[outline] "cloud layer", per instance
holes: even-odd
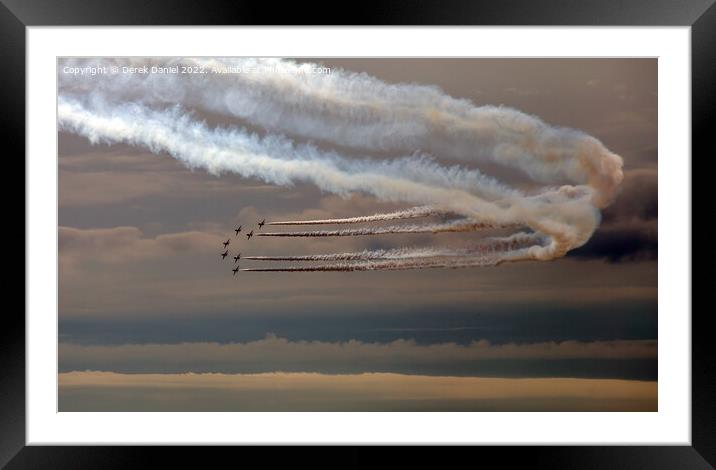
[[[299,373],[241,374],[122,374],[89,371],[59,374],[59,411],[350,411],[498,411],[502,410],[517,411],[657,411],[657,382],[569,379],[499,379],[460,377],[433,377],[393,374],[328,375]]]
[[[493,345],[486,341],[474,341],[466,345],[452,343],[418,344],[411,340],[401,340],[385,343],[367,343],[353,340],[345,342],[290,341],[269,334],[265,339],[243,343],[227,343],[134,344],[107,346],[60,343],[59,351],[60,369],[64,371],[79,370],[102,370],[134,373],[157,372],[215,372],[232,373],[289,371],[333,373],[353,373],[378,371],[412,373],[505,376],[544,376],[550,374],[561,376],[610,376],[622,376],[618,369],[606,367],[604,361],[621,360],[647,361],[656,359],[657,349],[656,341],[607,341],[581,342],[573,341]],[[573,364],[582,364],[583,370],[569,365],[570,360]]]

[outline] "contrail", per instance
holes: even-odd
[[[435,215],[445,215],[446,211],[428,206],[416,207],[404,210],[387,213],[377,214],[369,216],[362,216],[347,218],[321,219],[294,221],[280,221],[270,222],[266,225],[306,225],[351,224],[378,221],[386,221],[427,217]]]
[[[468,222],[456,222],[441,224],[417,225],[407,225],[383,227],[316,231],[288,232],[272,232],[258,233],[257,235],[263,237],[331,237],[354,236],[361,236],[387,234],[424,233],[465,232],[469,232],[481,230],[514,227],[514,224],[501,224],[503,225],[476,222],[472,221]]]

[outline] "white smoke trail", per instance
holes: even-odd
[[[404,210],[387,213],[377,214],[369,216],[362,216],[346,218],[322,219],[295,221],[281,221],[269,222],[268,225],[326,225],[349,224],[379,221],[385,221],[418,218],[427,217],[435,215],[443,215],[447,212],[428,206],[416,207]]]
[[[270,135],[262,138],[239,129],[210,129],[204,124],[193,120],[177,108],[159,111],[132,104],[109,107],[104,103],[95,103],[92,110],[79,102],[60,97],[58,104],[58,121],[60,129],[86,136],[91,142],[124,143],[144,146],[155,152],[167,152],[191,168],[203,168],[213,174],[230,172],[280,185],[289,185],[299,181],[311,182],[324,190],[343,195],[358,191],[369,193],[383,200],[397,202],[433,202],[464,211],[469,207],[503,219],[507,213],[493,203],[468,192],[469,188],[480,185],[482,175],[478,172],[455,167],[445,168],[426,158],[404,158],[386,161],[347,159],[331,152],[323,152],[309,145],[297,145],[283,137]],[[456,185],[448,186],[430,182],[436,175],[446,181],[457,181]]]
[[[362,271],[395,270],[425,269],[432,268],[457,268],[480,267],[494,266],[508,260],[492,256],[483,256],[479,257],[463,257],[453,260],[448,259],[438,260],[433,259],[425,260],[394,260],[372,261],[352,263],[335,263],[323,265],[309,266],[298,266],[267,268],[244,268],[240,271],[255,272],[324,272],[339,271],[343,272]]]
[[[359,252],[355,252],[309,255],[302,255],[292,256],[288,255],[276,256],[247,256],[244,258],[248,260],[267,261],[359,261],[389,259],[402,259],[432,257],[443,256],[463,256],[465,253],[447,249],[427,248],[401,248],[392,250],[366,250]]]
[[[330,237],[353,236],[361,236],[387,234],[428,233],[461,232],[469,232],[481,230],[514,227],[514,224],[497,224],[483,223],[471,221],[459,221],[442,224],[406,225],[371,228],[370,227],[354,229],[331,230],[315,231],[287,232],[270,232],[258,233],[257,235],[263,237]]]
[[[244,258],[248,260],[269,261],[360,261],[375,260],[400,259],[423,258],[445,256],[464,256],[467,252],[459,250],[444,249],[432,248],[403,248],[391,250],[365,250],[361,252],[336,253],[330,254],[308,255],[291,256],[287,255],[281,256],[250,256]]]
[[[523,259],[525,247],[538,242],[543,238],[536,234],[519,233],[508,237],[488,239],[479,244],[466,248],[406,248],[391,250],[378,250],[353,253],[342,253],[319,255],[259,257],[246,257],[249,259],[267,261],[352,261],[310,266],[294,266],[271,268],[246,268],[241,271],[256,272],[326,272],[337,271],[341,272],[441,268],[460,268],[493,266],[505,262]]]
[[[468,191],[470,187],[479,187],[482,175],[474,170],[441,167],[433,161],[420,158],[406,158],[384,161],[346,159],[335,153],[320,151],[313,146],[295,144],[284,138],[269,135],[262,138],[239,129],[210,129],[203,123],[194,121],[177,108],[160,111],[133,104],[110,107],[98,100],[89,109],[82,103],[61,97],[58,101],[58,121],[60,129],[83,135],[92,142],[125,143],[144,146],[155,152],[167,152],[191,168],[203,168],[214,174],[229,172],[281,185],[289,185],[296,181],[312,182],[324,190],[344,195],[357,191],[369,193],[385,201],[423,203],[467,216],[482,224],[506,225],[523,224],[552,237],[552,243],[544,247],[536,247],[527,257],[539,259],[550,259],[586,242],[596,226],[599,214],[589,201],[591,192],[588,187],[564,187],[530,197],[505,197],[495,201],[488,201]],[[444,185],[435,182],[444,181]]]
[[[292,256],[288,255],[270,256],[245,256],[246,260],[269,261],[288,261],[292,262],[305,261],[354,261],[387,260],[448,257],[460,257],[473,256],[479,254],[495,254],[500,251],[505,252],[529,247],[543,242],[543,237],[536,234],[519,233],[508,237],[490,238],[472,246],[461,248],[437,247],[425,247],[403,248],[384,250],[364,250],[360,252],[355,252]]]
[[[281,185],[307,181],[326,191],[342,195],[363,191],[385,201],[427,205],[463,216],[478,224],[525,225],[549,238],[549,243],[518,250],[524,258],[549,260],[585,243],[599,224],[599,208],[613,200],[622,178],[622,160],[592,137],[578,131],[552,127],[537,118],[512,109],[481,106],[447,96],[437,88],[406,84],[387,84],[366,75],[341,71],[325,76],[298,72],[305,66],[279,59],[176,59],[172,63],[210,67],[272,67],[276,73],[208,74],[122,74],[88,78],[59,72],[59,129],[86,136],[91,142],[126,143],[168,153],[192,168],[202,168],[214,174],[229,172]],[[424,154],[390,160],[351,159],[271,134],[261,137],[241,129],[212,129],[176,108],[149,109],[179,102],[202,110],[235,116],[267,129],[359,148],[413,152],[417,149],[469,161],[488,160],[521,170],[537,181],[551,184],[572,183],[558,188],[546,188],[531,196],[502,184],[474,169],[441,166]],[[155,59],[116,59],[116,65],[158,65]],[[85,66],[98,63],[96,58],[65,61],[68,66]]]
[[[541,183],[556,184],[565,181],[594,187],[593,203],[601,208],[611,202],[622,180],[622,159],[608,150],[596,139],[580,131],[549,126],[538,118],[507,107],[477,106],[467,100],[454,99],[436,87],[411,84],[388,84],[366,74],[333,69],[329,75],[310,73],[317,65],[282,59],[240,58],[185,58],[181,59],[73,59],[66,62],[68,66],[81,67],[102,65],[161,66],[168,65],[205,67],[207,74],[116,74],[98,78],[59,73],[58,80],[61,94],[77,96],[98,95],[106,99],[164,105],[182,102],[190,106],[243,119],[264,128],[358,148],[410,152],[419,149],[438,155],[471,161],[488,160],[520,170]],[[502,193],[506,188],[494,181],[479,188],[483,197],[493,197],[492,190]]]

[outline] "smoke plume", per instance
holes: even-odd
[[[488,229],[492,229],[509,227],[512,225],[501,225],[485,223],[481,223],[473,221],[459,221],[442,224],[410,225],[404,225],[373,228],[345,229],[341,230],[308,231],[296,232],[267,232],[256,234],[262,237],[310,237],[359,236],[389,234],[422,233],[463,232],[469,232]]]
[[[451,97],[435,87],[411,84],[388,84],[368,75],[333,69],[330,74],[313,73],[319,66],[280,59],[73,59],[64,62],[67,67],[109,65],[142,67],[187,66],[207,71],[200,74],[125,74],[94,76],[59,73],[58,121],[60,130],[82,135],[94,142],[130,144],[169,154],[190,168],[201,168],[215,175],[228,172],[283,186],[305,181],[329,192],[345,196],[355,192],[367,193],[385,202],[414,204],[420,207],[401,212],[346,219],[274,222],[279,225],[342,224],[423,217],[448,212],[464,218],[450,224],[306,232],[261,233],[262,236],[334,236],[474,230],[493,227],[529,227],[543,242],[503,254],[498,260],[487,258],[424,262],[385,261],[362,263],[359,270],[491,264],[504,260],[529,259],[550,260],[586,243],[600,222],[600,210],[614,200],[622,179],[622,159],[596,139],[580,131],[551,126],[536,117],[506,107],[482,106]],[[506,185],[465,165],[441,165],[436,158],[458,159],[468,166],[488,161],[519,170],[534,180],[537,189],[526,192]],[[313,139],[366,152],[365,157],[349,157],[292,139]],[[232,128],[208,127],[192,110],[222,114],[237,119]],[[369,151],[393,151],[395,158],[378,160],[370,157]],[[242,124],[264,129],[261,135],[247,131]]]

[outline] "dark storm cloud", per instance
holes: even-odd
[[[615,203],[603,210],[603,224],[617,223],[624,220],[638,219],[644,221],[656,220],[658,216],[658,172],[654,169],[626,170],[620,193]]]
[[[620,226],[606,227],[602,228],[595,233],[587,244],[570,252],[570,256],[580,258],[600,258],[612,263],[635,261],[653,261],[657,259],[658,253],[658,239],[656,231],[656,220],[652,223],[630,223]]]
[[[568,256],[580,258],[600,258],[612,263],[634,261],[652,261],[658,258],[658,183],[656,170],[645,170],[626,171],[622,189],[617,201],[603,211],[602,223],[587,244],[570,252]]]

